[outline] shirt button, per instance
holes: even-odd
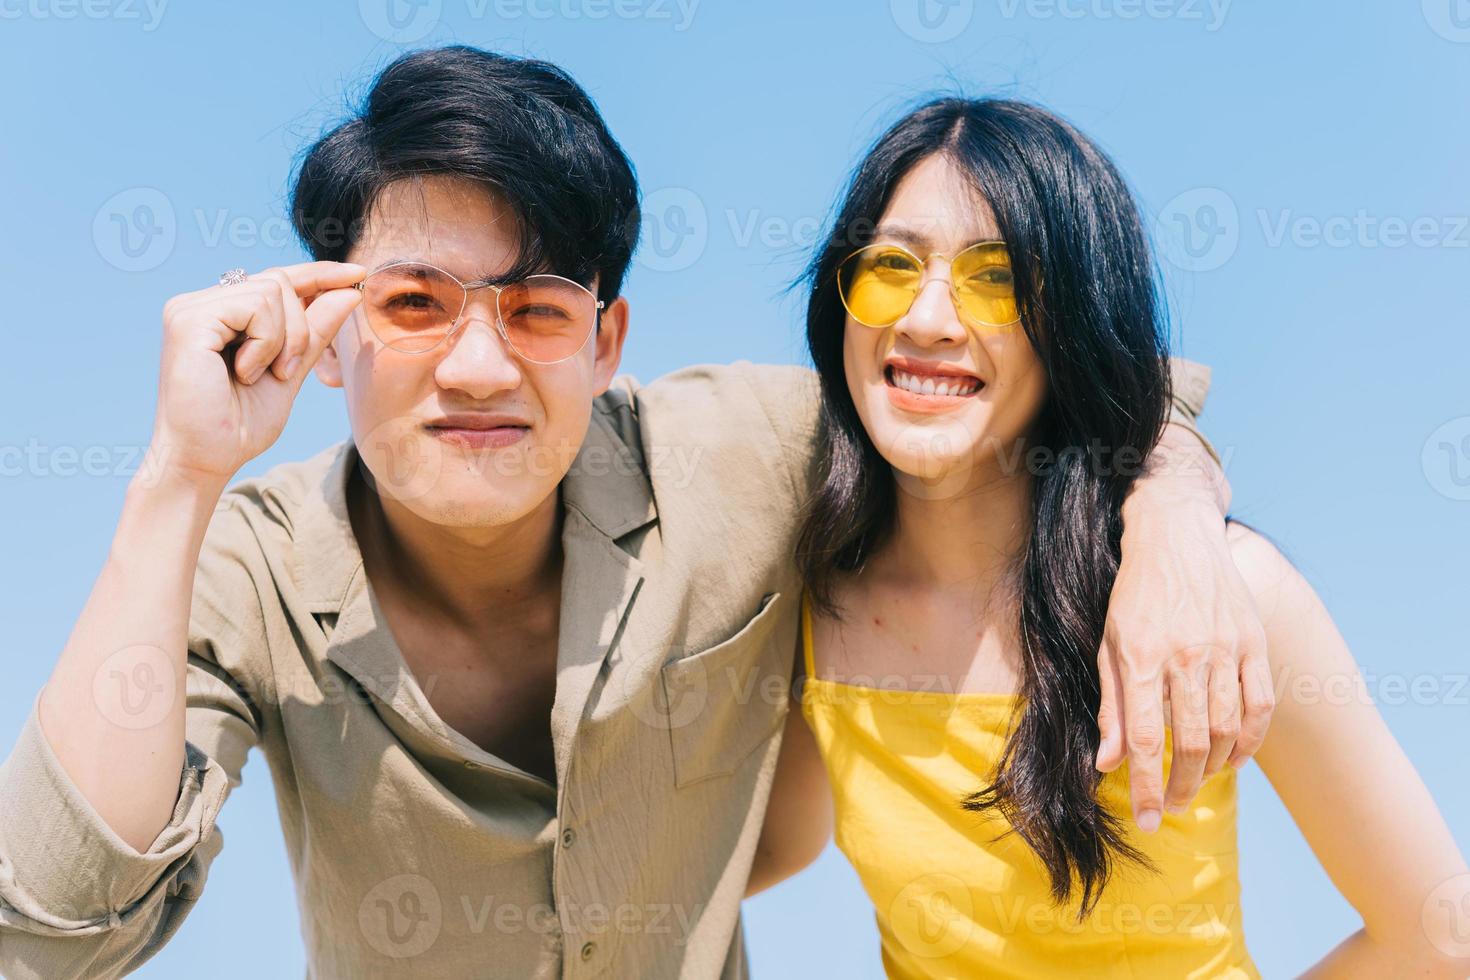
[[[561,842],[564,848],[569,848],[574,844],[576,837],[575,832],[570,828],[563,831],[561,838]]]
[[[581,959],[584,961],[590,960],[596,953],[596,944],[589,941],[582,946],[580,952]]]
[[[463,764],[465,768],[470,769],[474,769],[478,768],[479,764],[472,760],[466,759]]]

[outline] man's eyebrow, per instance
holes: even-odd
[[[373,272],[379,271],[388,267],[398,265],[407,265],[428,266],[432,265],[421,258],[404,256],[395,256],[381,262],[373,268]]]
[[[380,263],[371,271],[375,272],[394,266],[414,266],[443,271],[466,283],[490,283],[499,284],[506,279],[506,273],[490,274],[472,278],[465,278],[453,270],[444,268],[421,257],[413,256],[395,256]]]
[[[515,266],[501,271],[486,271],[475,277],[466,277],[452,269],[447,269],[418,256],[395,256],[378,264],[371,272],[376,272],[395,265],[420,266],[447,272],[462,283],[473,286],[493,285],[502,286],[516,281],[524,275],[535,274],[539,271],[551,271],[534,269],[521,273]]]

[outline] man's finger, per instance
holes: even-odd
[[[271,269],[259,274],[264,278],[272,279],[280,285],[282,315],[286,336],[282,349],[271,363],[270,368],[278,379],[285,381],[290,380],[298,369],[301,358],[306,354],[311,342],[310,333],[300,299],[295,294],[288,278],[281,269]]]
[[[1138,827],[1146,832],[1153,833],[1162,821],[1163,793],[1162,767],[1164,739],[1161,678],[1156,675],[1143,678],[1123,677],[1124,736],[1126,743],[1133,810]]]
[[[1179,664],[1171,667],[1168,676],[1173,756],[1169,779],[1165,792],[1165,805],[1171,813],[1183,813],[1198,791],[1211,748],[1210,741],[1207,662],[1201,661],[1198,666]]]
[[[368,268],[355,263],[317,261],[279,267],[279,271],[285,274],[295,292],[305,302],[316,295],[329,290],[349,287],[363,280],[368,274]]]
[[[1100,694],[1098,721],[1100,740],[1095,765],[1100,772],[1110,772],[1118,768],[1124,758],[1123,720],[1121,712],[1120,678],[1118,674],[1116,661],[1109,642],[1105,637],[1100,648],[1098,659]]]
[[[1240,731],[1229,763],[1237,769],[1243,766],[1259,749],[1263,743],[1275,708],[1275,697],[1267,656],[1263,653],[1246,653],[1242,660],[1239,678],[1242,696],[1244,700]]]
[[[1241,695],[1237,671],[1231,669],[1231,663],[1219,662],[1210,667],[1209,684],[1209,717],[1211,746],[1204,772],[1206,779],[1222,770],[1233,753],[1240,730],[1241,706]]]
[[[311,339],[302,365],[308,369],[315,364],[320,355],[336,336],[345,321],[362,302],[362,293],[354,289],[335,289],[320,294],[307,306],[304,313]]]
[[[228,295],[216,298],[210,305],[211,310],[223,325],[236,330],[241,339],[233,355],[233,369],[238,380],[247,385],[255,383],[283,348],[286,339],[280,287],[267,279],[253,279],[233,287]]]

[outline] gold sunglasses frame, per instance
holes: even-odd
[[[966,246],[951,256],[938,250],[922,258],[901,245],[881,242],[861,247],[846,255],[836,268],[836,287],[844,309],[858,324],[875,329],[887,329],[900,321],[910,310],[930,281],[928,267],[933,258],[945,259],[949,269],[947,284],[951,300],[957,315],[962,321],[979,327],[997,329],[1015,328],[1020,322],[1019,311],[1016,318],[1005,323],[992,323],[980,320],[966,313],[962,307],[954,282],[954,263],[966,253],[984,246],[1006,246],[1004,240],[982,240]],[[862,320],[851,309],[841,281],[842,271],[856,256],[874,249],[883,249],[899,252],[914,260],[920,270],[920,282],[908,307],[897,317],[888,323],[876,324]]]

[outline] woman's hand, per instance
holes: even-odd
[[[357,264],[321,261],[267,269],[238,284],[212,287],[171,297],[163,309],[164,336],[157,411],[150,450],[151,470],[222,485],[244,464],[272,445],[283,429],[293,401],[307,374],[361,299],[361,292],[350,287],[363,279],[368,270]]]
[[[1099,659],[1101,689],[1099,771],[1112,771],[1128,759],[1134,816],[1141,829],[1151,833],[1161,824],[1163,807],[1181,813],[1195,796],[1203,779],[1229,764],[1241,767],[1263,743],[1275,704],[1263,628],[1250,591],[1232,560],[1224,518],[1223,475],[1194,435],[1172,424],[1125,507],[1122,561],[1112,590]],[[1173,758],[1167,789],[1163,781],[1164,725],[1172,732]]]

